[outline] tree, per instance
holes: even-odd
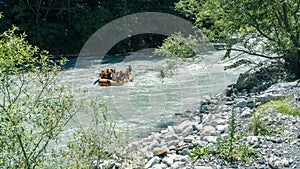
[[[26,34],[16,35],[17,28],[14,27],[0,35],[0,114],[0,166],[4,168],[44,168],[48,158],[45,153],[49,153],[48,149],[50,141],[55,141],[63,129],[74,114],[73,108],[73,98],[71,92],[65,87],[57,82],[59,76],[57,76],[63,62],[57,63],[52,62],[46,51],[42,51],[38,47],[30,45],[25,39]]]
[[[286,66],[291,72],[295,74],[296,78],[300,78],[300,9],[300,0],[247,0],[243,1],[237,0],[203,0],[199,1],[195,0],[180,0],[176,5],[176,9],[182,12],[187,17],[191,18],[200,29],[213,41],[221,41],[227,44],[225,48],[227,51],[225,57],[226,58],[231,56],[231,51],[236,51],[271,59],[284,59]],[[234,45],[234,43],[239,43],[240,45]]]

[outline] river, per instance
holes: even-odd
[[[88,100],[97,98],[98,102],[104,101],[107,107],[109,118],[116,123],[118,127],[129,129],[129,136],[134,139],[146,136],[150,132],[159,130],[164,127],[178,123],[181,119],[175,116],[176,113],[181,113],[187,110],[198,109],[199,103],[201,99],[215,95],[223,91],[227,85],[234,83],[237,79],[239,74],[247,69],[245,68],[236,69],[227,71],[223,70],[224,63],[219,60],[225,53],[221,51],[214,51],[199,55],[197,58],[189,62],[182,62],[174,72],[172,77],[166,78],[162,81],[155,70],[159,67],[165,64],[166,60],[162,57],[155,56],[147,51],[140,51],[127,56],[114,56],[107,59],[102,57],[85,57],[74,60],[70,60],[62,74],[63,75],[62,82],[71,85],[76,100],[84,99]],[[102,87],[93,85],[93,81],[97,80],[100,69],[113,68],[117,70],[124,70],[130,63],[133,69],[134,82],[127,83],[122,86]],[[78,122],[85,125],[89,125],[91,119],[90,115],[79,112],[76,117]],[[73,128],[71,124],[70,130]]]

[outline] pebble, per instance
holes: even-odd
[[[228,125],[218,125],[217,124],[216,129],[222,133],[226,131],[228,131]]]
[[[157,147],[153,149],[153,154],[156,156],[162,155],[167,153],[169,150],[167,147]]]
[[[140,150],[152,151],[147,157],[150,159],[146,164],[145,168],[175,169],[179,168],[186,169],[199,169],[224,168],[224,159],[219,159],[216,155],[204,156],[193,164],[192,160],[189,156],[195,146],[203,147],[212,146],[216,143],[217,138],[225,139],[229,138],[229,127],[230,115],[232,110],[236,111],[237,134],[242,134],[238,131],[247,131],[246,126],[249,122],[255,109],[249,104],[257,105],[260,101],[264,102],[263,97],[269,97],[270,93],[248,93],[245,91],[233,91],[232,95],[225,98],[223,103],[221,96],[217,99],[208,99],[204,101],[200,111],[190,111],[195,117],[186,119],[177,126],[169,126],[161,131],[144,140],[140,145],[147,147]],[[270,136],[243,136],[243,139],[237,144],[248,145],[257,151],[260,156],[249,163],[243,163],[239,162],[231,166],[237,168],[294,168],[300,168],[300,138],[299,117],[293,117],[286,115],[282,115],[273,112],[266,122],[272,132],[284,127],[284,133],[280,134],[276,133]],[[285,142],[283,138],[291,138],[291,141]],[[198,112],[205,110],[206,114]]]
[[[162,160],[157,156],[156,156],[152,158],[147,162],[147,164],[145,166],[146,169],[151,167],[155,165],[156,164],[160,164],[158,163]]]

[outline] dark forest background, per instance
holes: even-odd
[[[75,55],[79,53],[83,45],[93,33],[106,24],[114,20],[123,16],[139,12],[162,12],[175,15],[179,15],[174,8],[176,0],[92,0],[0,0],[0,11],[3,11],[4,17],[0,21],[0,31],[2,32],[14,25],[20,28],[20,33],[25,32],[30,43],[38,46],[51,52],[51,54],[58,55]],[[110,54],[123,53],[127,53],[132,51],[136,51],[143,48],[156,47],[162,43],[164,36],[149,34],[142,34],[144,35],[134,36],[124,40],[118,44],[109,52]]]

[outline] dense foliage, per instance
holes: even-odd
[[[106,24],[113,20],[129,14],[140,12],[159,12],[174,13],[174,7],[175,0],[108,0],[63,0],[65,1],[57,0],[0,0],[0,11],[4,12],[5,18],[0,23],[1,24],[0,31],[3,31],[9,28],[13,24],[19,27],[22,32],[25,31],[29,36],[28,40],[31,43],[49,51],[53,54],[78,54],[86,41],[93,33]],[[123,49],[111,52],[128,52],[128,50],[134,50],[131,46],[137,46],[143,42],[144,38],[149,43],[145,46],[155,44],[162,41],[163,38],[149,37],[149,35],[142,35],[139,37],[133,37],[132,41],[128,38],[124,45],[118,45]]]
[[[128,152],[123,149],[127,143],[125,137],[118,132],[116,125],[108,120],[105,104],[96,100],[92,101],[88,104],[74,99],[71,88],[60,83],[60,72],[65,60],[55,62],[48,56],[48,52],[42,50],[26,41],[26,35],[16,33],[18,28],[14,27],[0,34],[0,143],[0,164],[1,168],[65,168],[92,168],[96,159],[97,165],[102,160],[113,154],[117,154],[120,159]],[[65,137],[63,142],[59,139],[66,130],[71,119],[74,123],[74,116],[79,111],[82,113],[86,112],[91,118],[90,127],[86,128],[78,122],[77,128],[72,130],[75,132],[68,131],[72,138],[68,142]],[[58,148],[54,145],[65,146],[68,148]]]
[[[296,0],[281,1],[279,0],[249,0],[245,1],[235,0],[180,0],[176,5],[176,9],[184,14],[188,18],[192,19],[196,25],[213,41],[221,42],[225,42],[227,51],[225,58],[231,56],[231,51],[236,51],[271,59],[278,59],[283,58],[286,62],[286,67],[290,69],[295,74],[297,78],[300,78],[300,1]]]
[[[43,168],[46,160],[46,155],[47,148],[51,142],[56,140],[58,136],[74,114],[72,110],[73,98],[69,90],[62,85],[57,83],[57,74],[61,67],[61,63],[53,63],[49,58],[46,51],[41,51],[38,47],[30,45],[25,39],[25,35],[16,35],[15,32],[18,29],[14,27],[0,35],[0,119],[0,166],[4,168]]]

